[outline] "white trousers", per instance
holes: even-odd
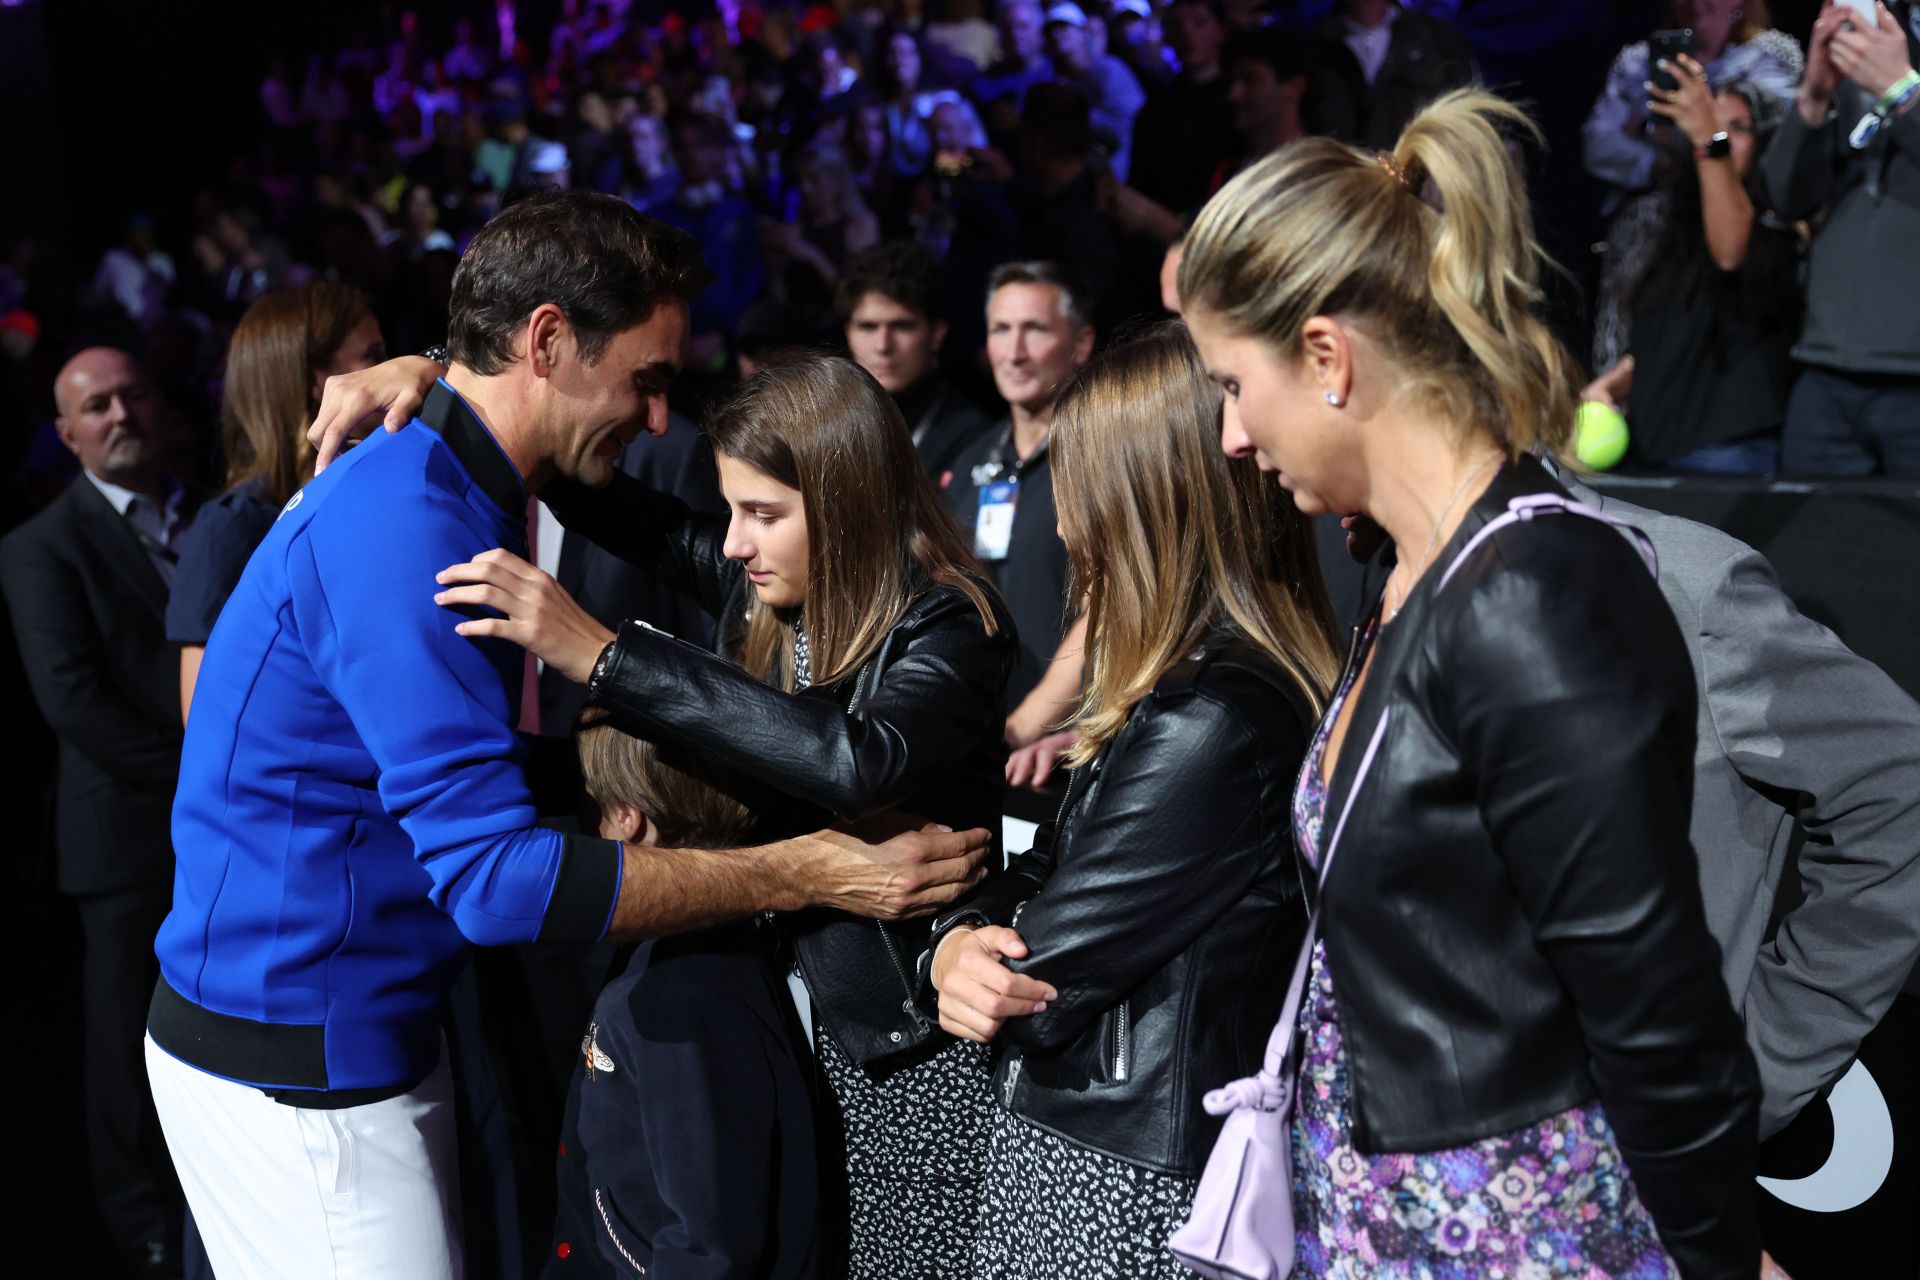
[[[329,1111],[283,1106],[257,1089],[205,1073],[169,1055],[148,1038],[144,1046],[151,1089],[174,1164],[215,1274],[226,1280],[459,1280],[463,1270],[453,1087],[445,1051],[438,1067],[412,1092],[367,1105]]]

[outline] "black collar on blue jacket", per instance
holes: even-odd
[[[429,391],[417,417],[435,430],[482,490],[504,513],[517,514],[525,512],[528,495],[521,475],[465,400],[443,380],[438,380]]]

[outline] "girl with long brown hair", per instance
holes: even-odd
[[[937,922],[931,974],[944,1027],[967,1039],[1000,1042],[995,1117],[973,1275],[1181,1277],[1165,1241],[1184,1216],[1218,1124],[1200,1111],[1200,1090],[1251,1072],[1281,1000],[1267,970],[1298,945],[1308,916],[1286,834],[1291,783],[1335,673],[1330,614],[1307,522],[1249,459],[1229,460],[1217,447],[1222,402],[1182,325],[1172,323],[1098,356],[1061,397],[1053,432],[1056,502],[1077,585],[1087,595],[1089,670],[1070,785],[1059,816],[1026,854]]]
[[[708,424],[730,520],[707,518],[621,474],[603,491],[555,481],[541,492],[564,525],[686,592],[719,620],[718,655],[635,622],[607,632],[537,568],[499,551],[441,574],[443,604],[494,608],[516,623],[529,651],[588,688],[588,700],[633,735],[682,745],[753,780],[763,839],[897,809],[956,828],[999,827],[1005,753],[1001,735],[1007,677],[1017,650],[1004,611],[934,493],[896,406],[874,379],[846,358],[806,355],[760,371]],[[822,1271],[853,1277],[966,1276],[989,1111],[985,1050],[946,1035],[922,1000],[915,967],[929,935],[928,920],[881,923],[816,911],[786,919],[781,930],[810,998],[817,1058],[833,1095],[823,1169],[845,1168],[847,1256]],[[409,364],[396,366],[391,392],[419,392]]]
[[[382,335],[366,294],[344,284],[318,282],[269,293],[249,307],[234,330],[227,353],[221,417],[222,441],[229,468],[226,491],[202,507],[183,542],[170,593],[167,617],[168,639],[181,645],[181,707],[185,718],[211,629],[252,553],[284,505],[313,475],[315,453],[306,436],[328,377],[368,368],[386,359]]]

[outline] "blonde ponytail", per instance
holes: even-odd
[[[1178,283],[1184,307],[1209,312],[1239,332],[1264,338],[1289,358],[1298,354],[1301,328],[1314,315],[1338,316],[1366,332],[1391,358],[1416,409],[1461,432],[1484,427],[1515,457],[1538,444],[1559,446],[1570,428],[1574,409],[1574,371],[1565,350],[1537,314],[1542,254],[1534,238],[1524,183],[1502,129],[1539,137],[1523,111],[1486,91],[1468,89],[1438,98],[1410,123],[1390,155],[1376,156],[1328,139],[1307,139],[1282,149],[1233,179],[1202,211],[1186,242]]]

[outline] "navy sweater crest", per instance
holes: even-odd
[[[496,546],[526,553],[525,492],[519,475],[463,400],[443,382],[434,387],[410,430],[370,438],[293,496],[250,561],[208,642],[187,728],[173,818],[175,901],[155,943],[162,974],[148,1028],[160,1048],[210,1073],[274,1090],[403,1092],[438,1062],[440,1006],[468,945],[601,937],[620,889],[620,846],[538,828],[515,732],[524,653],[508,642],[456,635],[460,614],[434,603],[436,573]]]

